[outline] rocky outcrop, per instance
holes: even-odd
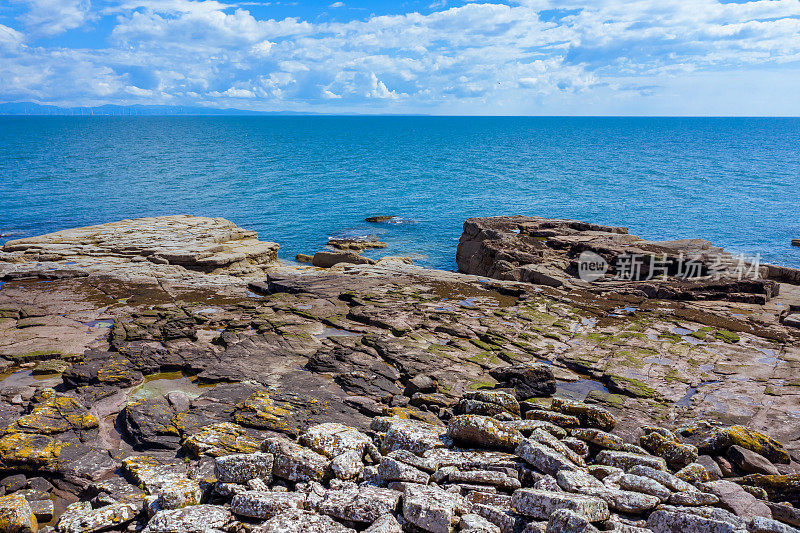
[[[653,242],[629,234],[627,228],[596,225],[578,221],[516,216],[467,219],[457,252],[458,271],[499,279],[519,281],[554,287],[566,285],[670,300],[725,300],[764,304],[779,292],[778,283],[767,279],[768,269],[744,262],[700,239]],[[592,271],[591,280],[579,275],[587,253],[602,267]]]
[[[0,366],[7,365],[0,390],[0,467],[10,478],[0,482],[8,494],[22,496],[41,523],[63,512],[64,505],[52,506],[51,494],[70,494],[89,504],[72,507],[62,529],[84,522],[115,529],[235,531],[243,527],[264,531],[392,531],[424,527],[470,531],[613,530],[723,521],[741,501],[766,505],[774,518],[757,513],[731,527],[767,528],[778,518],[791,528],[798,497],[795,375],[800,355],[793,329],[779,322],[781,310],[791,310],[791,286],[766,306],[720,300],[656,300],[630,294],[589,291],[566,282],[557,287],[430,270],[384,259],[376,264],[341,264],[326,270],[275,263],[234,264],[211,272],[136,258],[81,254],[36,264],[17,251],[0,253],[0,272],[11,274],[0,290]],[[519,490],[544,492],[551,514],[541,519],[513,510],[512,497]],[[576,503],[557,508],[563,497],[604,502],[610,518],[585,517]],[[699,485],[721,480],[741,488],[724,492]]]

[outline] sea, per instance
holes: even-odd
[[[520,214],[574,219],[628,227],[631,233],[649,239],[704,238],[735,253],[759,257],[761,261],[800,268],[800,249],[789,242],[800,237],[800,118],[628,118],[357,116],[165,117],[29,117],[0,117],[0,242],[69,228],[144,216],[186,214],[223,217],[259,233],[260,239],[280,243],[280,257],[291,261],[297,253],[311,254],[324,248],[329,238],[378,238],[389,245],[368,255],[412,256],[422,266],[454,270],[456,248],[464,220],[470,217]],[[368,223],[364,218],[379,215],[396,217],[385,223]]]

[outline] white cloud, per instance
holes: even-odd
[[[345,7],[345,3],[340,1],[338,1],[329,5],[330,8],[338,8]]]
[[[433,2],[433,13],[378,16],[347,22],[311,22],[294,18],[279,20],[258,18],[246,8],[254,2],[228,4],[215,0],[127,0],[101,11],[116,18],[106,49],[80,50],[35,47],[20,30],[0,25],[0,99],[111,101],[174,101],[188,104],[211,101],[258,107],[333,110],[391,109],[416,112],[513,111],[548,110],[548,102],[567,108],[594,103],[611,108],[619,102],[658,100],[668,86],[691,96],[690,86],[673,80],[691,75],[723,79],[732,70],[770,69],[787,73],[796,72],[800,56],[800,0],[765,0],[723,4],[715,0],[558,0],[519,0],[512,4],[472,3],[447,9],[445,2]],[[80,26],[95,16],[86,0],[25,0],[31,8],[21,21],[29,32],[50,35]],[[46,6],[62,15],[45,18]],[[772,79],[795,80],[787,74]]]
[[[89,0],[11,0],[17,3],[25,4],[27,11],[18,18],[32,34],[49,37],[60,34],[68,30],[81,27],[86,22],[96,17],[91,11],[91,4]]]

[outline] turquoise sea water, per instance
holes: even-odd
[[[182,213],[224,217],[259,232],[261,239],[279,242],[283,258],[320,250],[331,236],[376,234],[391,245],[378,254],[420,254],[420,265],[455,269],[455,251],[463,220],[471,216],[518,214],[564,217],[629,227],[632,233],[651,239],[702,237],[735,251],[761,255],[763,260],[800,268],[800,248],[790,246],[791,238],[800,238],[800,119],[608,118],[284,117],[0,117],[0,232],[3,240],[125,218]],[[398,215],[397,223],[376,225],[362,222],[367,215]]]

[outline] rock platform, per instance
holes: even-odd
[[[549,267],[560,264],[559,285],[540,277],[519,278],[486,271],[470,274],[429,270],[387,257],[372,264],[334,263],[330,269],[278,263],[276,246],[224,220],[198,217],[157,217],[78,229],[7,243],[0,254],[0,438],[0,531],[354,531],[797,531],[800,499],[800,330],[791,324],[791,306],[798,303],[798,285],[765,277],[757,290],[691,291],[697,298],[657,297],[636,286],[588,285],[575,280],[557,249],[541,252]],[[569,240],[605,238],[626,233],[587,227],[569,227]],[[518,255],[516,265],[497,254],[476,265],[507,261],[513,269],[538,263]],[[479,242],[468,227],[463,242]]]

